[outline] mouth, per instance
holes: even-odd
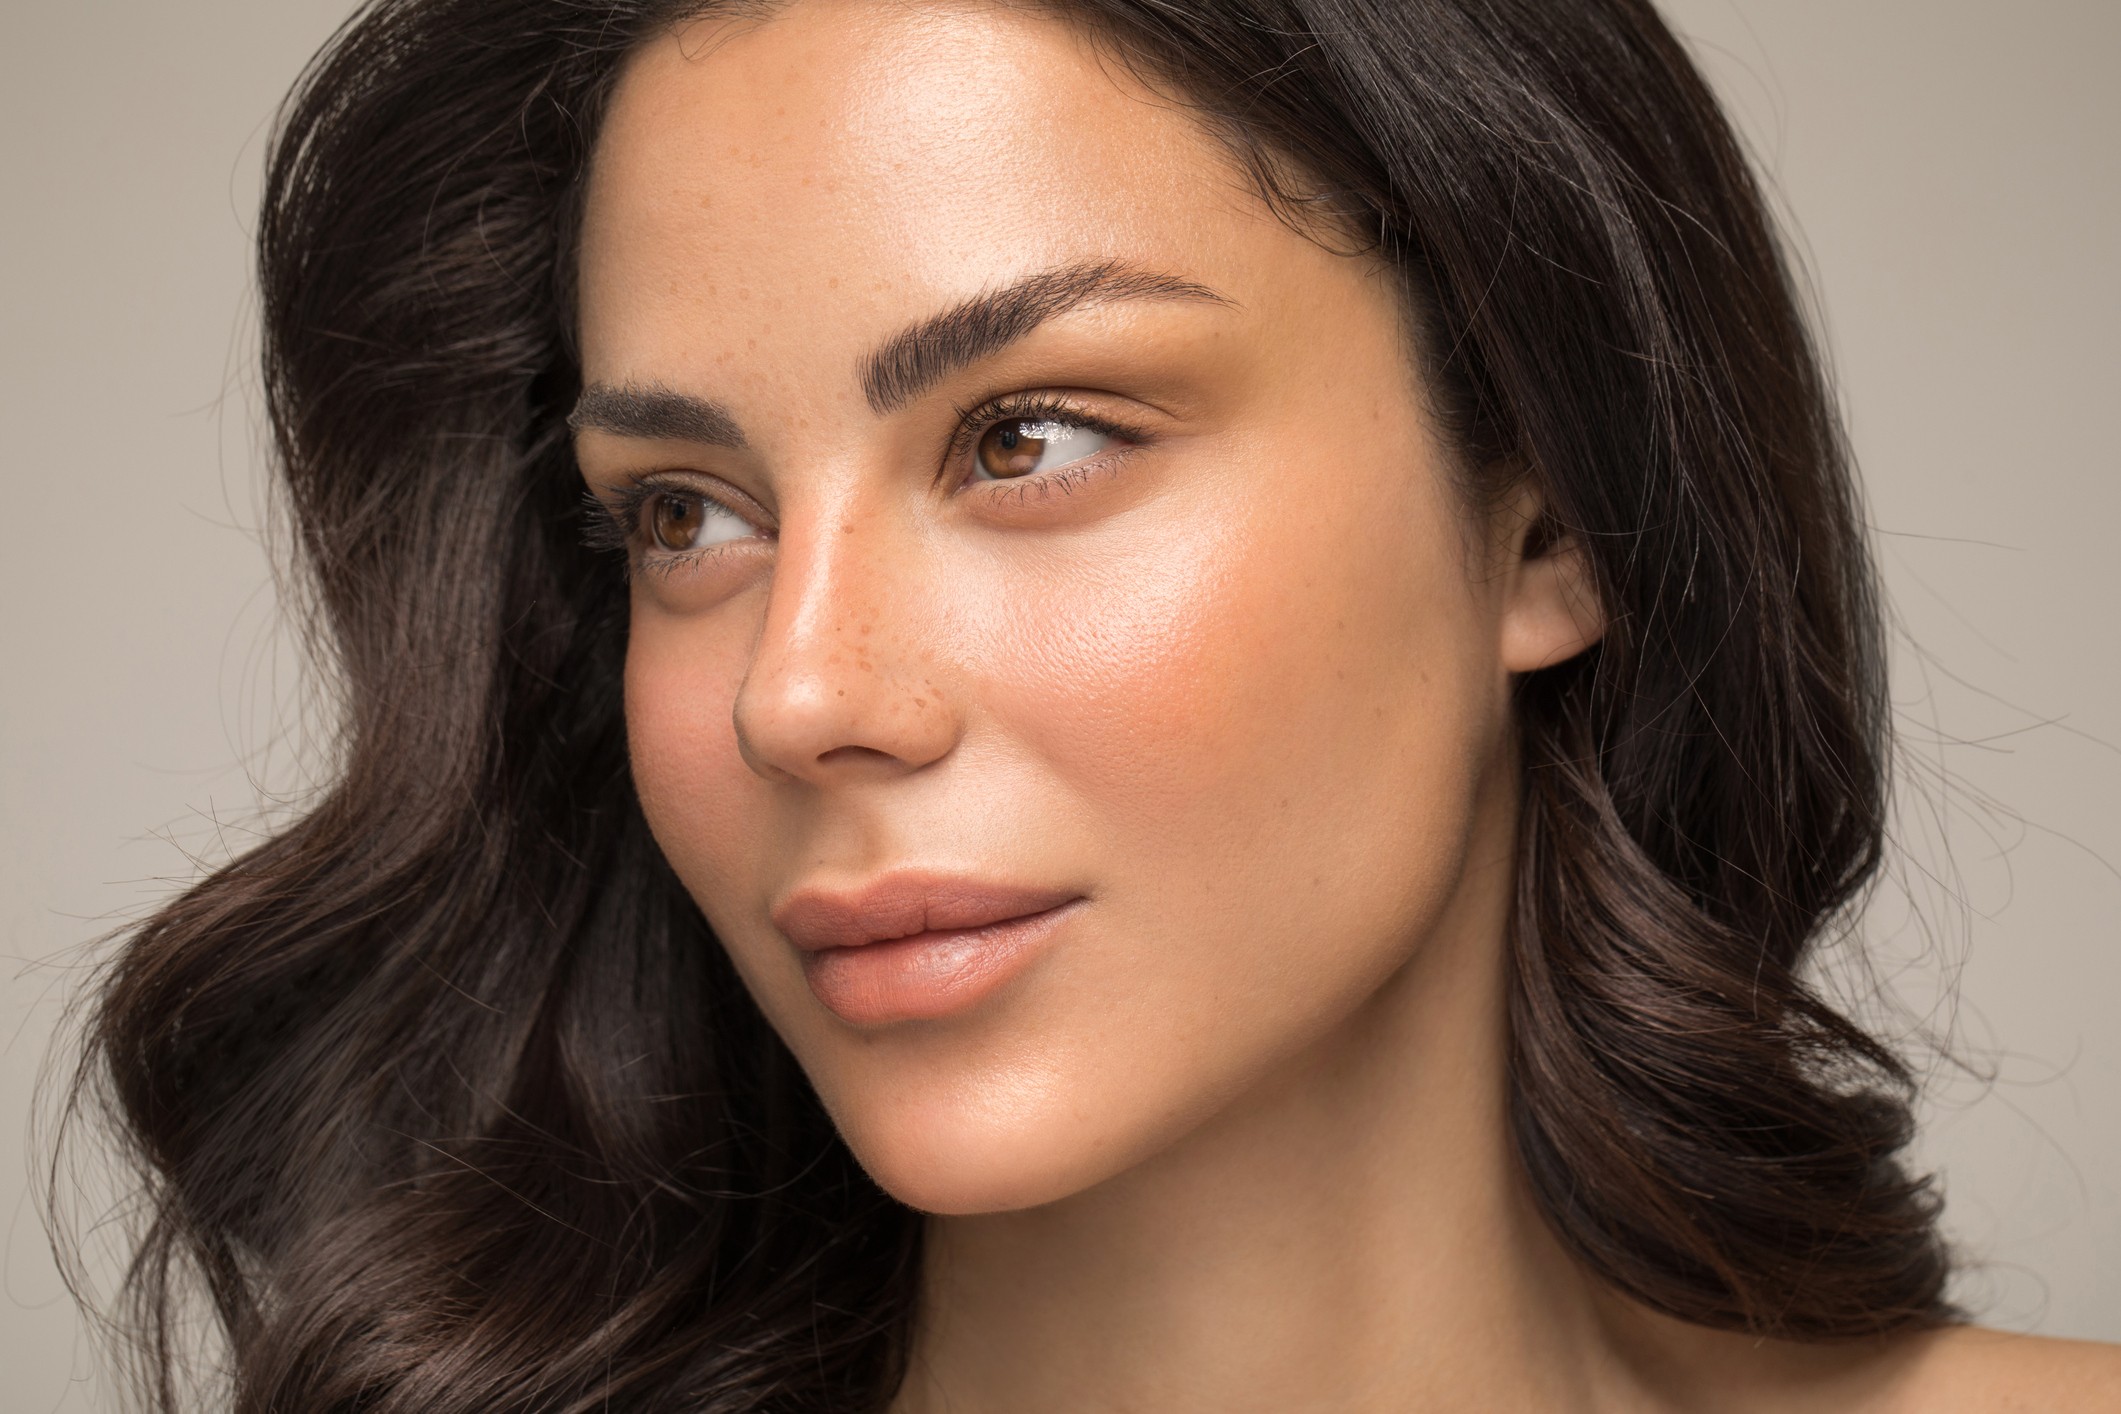
[[[850,1024],[862,1026],[939,1019],[970,1010],[1030,966],[1050,939],[1087,900],[1079,894],[908,871],[885,875],[857,889],[841,892],[812,889],[799,891],[772,908],[773,922],[801,952],[806,981],[819,1002]]]

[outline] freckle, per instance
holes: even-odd
[[[1288,809],[1290,803],[1289,799],[1283,798],[1278,803],[1278,809]]]
[[[828,288],[833,289],[837,289],[840,283],[838,277],[828,277]]]
[[[806,174],[801,180],[800,185],[804,187],[809,187],[813,185],[814,178]]]
[[[1314,888],[1322,886],[1323,881],[1322,876],[1313,876],[1312,885]]]
[[[1337,630],[1344,630],[1346,626],[1344,619],[1336,619],[1335,626]]]
[[[750,297],[750,293],[748,289],[740,288],[737,292],[737,296],[740,301],[747,301]],[[1307,585],[1310,582],[1306,581]]]
[[[837,696],[842,697],[846,696],[844,688],[837,691]]]
[[[854,533],[856,527],[853,522],[843,523],[841,528],[842,533],[849,534]]]
[[[1336,669],[1336,680],[1346,681],[1346,673],[1344,669]]]
[[[709,195],[702,195],[699,200],[699,205],[703,210],[712,206],[712,197]]]
[[[747,348],[750,350],[756,350],[757,346],[757,338],[747,339]]]
[[[873,624],[864,624],[861,630],[862,636],[869,636],[873,631]]]

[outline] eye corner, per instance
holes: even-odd
[[[586,548],[601,554],[624,554],[630,551],[637,522],[637,509],[621,494],[601,492],[593,486],[584,490],[577,504],[581,543]]]

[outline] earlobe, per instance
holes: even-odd
[[[1606,618],[1581,542],[1538,510],[1536,496],[1527,491],[1531,504],[1518,506],[1519,517],[1510,537],[1506,597],[1502,613],[1500,654],[1503,667],[1512,674],[1533,672],[1565,662],[1592,647],[1603,635]]]

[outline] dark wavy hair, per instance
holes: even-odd
[[[897,1389],[916,1302],[920,1221],[866,1179],[650,839],[629,778],[619,687],[627,607],[621,567],[585,545],[565,419],[579,386],[571,333],[573,236],[600,112],[626,55],[657,32],[733,4],[649,0],[370,0],[302,75],[273,140],[259,237],[268,404],[300,566],[344,700],[338,768],[304,815],[172,901],[127,940],[96,1003],[80,1093],[107,1100],[149,1180],[150,1218],[127,1287],[151,1405],[183,1404],[184,1292],[202,1280],[225,1340],[227,1385],[244,1414],[879,1410]],[[1520,683],[1523,803],[1509,1021],[1514,1142],[1548,1223],[1585,1267],[1626,1296],[1691,1323],[1825,1341],[1951,1321],[1933,1191],[1901,1168],[1912,1090],[1905,1066],[1806,983],[1807,950],[1849,920],[1880,860],[1887,742],[1879,611],[1840,426],[1759,191],[1707,88],[1648,0],[1046,0],[1136,71],[1192,105],[1291,220],[1319,212],[1400,273],[1425,384],[1477,497],[1535,478],[1552,523],[1587,553],[1610,625],[1598,648]]]

